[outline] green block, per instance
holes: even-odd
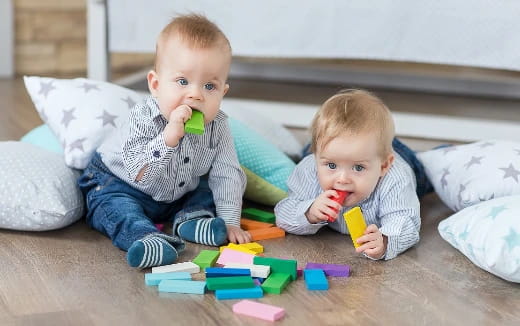
[[[202,250],[193,260],[192,262],[199,266],[202,270],[206,268],[207,267],[211,267],[214,265],[220,254],[220,252],[216,250]]]
[[[255,220],[263,222],[275,224],[275,214],[271,212],[268,212],[264,211],[254,208],[246,208],[248,209],[243,209],[242,212],[243,217],[245,217],[249,219]]]
[[[204,133],[204,116],[202,112],[196,110],[192,110],[192,115],[190,119],[185,123],[185,127],[184,129],[186,133],[190,133],[200,135]]]
[[[206,281],[208,290],[228,289],[232,289],[249,288],[255,287],[255,284],[251,276],[236,276],[234,277],[221,277],[207,278]]]
[[[263,282],[261,286],[264,291],[268,293],[277,294],[281,294],[285,287],[290,283],[291,275],[284,273],[271,273],[267,279]]]
[[[276,258],[266,257],[255,256],[252,262],[256,265],[269,265],[271,269],[271,273],[283,273],[291,275],[291,281],[296,280],[297,276],[297,260],[289,260]]]

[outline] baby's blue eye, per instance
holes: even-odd
[[[215,89],[215,85],[211,83],[206,83],[208,84],[204,84],[206,85],[204,86],[206,90],[211,90]]]
[[[359,164],[353,166],[353,170],[357,172],[360,172],[364,170],[364,167],[361,165],[357,165]]]
[[[336,164],[331,162],[332,163],[328,163],[327,165],[329,169],[336,169],[337,165],[336,167]]]
[[[188,81],[186,79],[182,78],[177,81],[180,85],[184,86],[188,85]]]

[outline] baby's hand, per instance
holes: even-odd
[[[179,142],[180,138],[184,137],[184,126],[185,122],[191,118],[192,113],[192,109],[187,105],[181,105],[171,111],[169,117],[167,117],[168,122],[164,130],[164,136],[165,142],[167,146],[172,147],[176,146]]]
[[[228,238],[229,242],[243,244],[241,243],[246,243],[251,242],[251,237],[249,233],[241,229],[240,227],[231,225],[227,225]]]
[[[336,190],[327,190],[318,196],[308,210],[305,215],[310,223],[313,224],[326,221],[331,217],[336,217],[338,213],[342,206],[330,197],[337,197],[337,193]]]
[[[387,242],[387,237],[381,233],[379,229],[375,224],[370,224],[366,229],[363,236],[362,236],[357,239],[357,243],[362,244],[362,245],[356,248],[356,252],[360,253],[364,253],[368,256],[374,259],[381,259],[386,252]]]

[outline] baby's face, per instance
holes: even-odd
[[[392,157],[383,160],[379,154],[379,147],[376,135],[370,133],[354,134],[346,132],[333,139],[324,147],[317,150],[316,154],[317,172],[320,185],[323,190],[335,189],[349,192],[342,206],[353,206],[357,204],[368,197],[374,190],[380,177],[386,174],[391,165]]]
[[[221,100],[228,90],[229,86],[226,82],[230,65],[230,55],[223,45],[210,48],[200,49],[191,48],[178,38],[172,38],[165,44],[161,54],[158,69],[155,73],[155,78],[149,79],[149,87],[153,96],[157,98],[161,113],[168,120],[171,111],[184,104],[204,113],[205,124],[212,121],[216,116],[220,108]]]

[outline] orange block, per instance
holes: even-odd
[[[274,224],[262,222],[257,221],[244,218],[241,219],[241,224],[240,224],[242,229],[247,230],[262,229],[269,228],[274,226]]]
[[[251,236],[253,241],[269,239],[283,237],[285,236],[285,232],[283,229],[276,227],[272,227],[268,228],[248,230]]]

